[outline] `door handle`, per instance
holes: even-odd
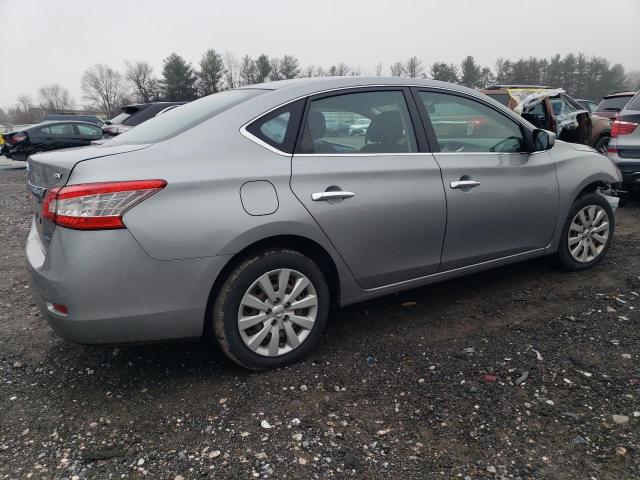
[[[323,201],[341,199],[351,198],[351,197],[355,196],[355,193],[346,191],[342,191],[338,190],[339,191],[329,191],[313,193],[311,197],[313,201]]]
[[[450,183],[450,188],[455,189],[463,189],[467,188],[469,189],[480,185],[481,183],[482,182],[471,180],[462,180],[458,181],[454,181]]]

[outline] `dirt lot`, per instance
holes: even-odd
[[[22,170],[1,170],[0,179],[0,478],[198,478],[391,478],[628,479],[640,477],[640,209],[638,204],[619,210],[616,240],[605,262],[587,273],[564,273],[553,268],[546,260],[537,260],[387,297],[334,312],[322,343],[312,357],[290,368],[256,375],[235,367],[205,341],[118,348],[75,346],[56,337],[39,315],[31,299],[23,265],[23,248],[30,220]]]

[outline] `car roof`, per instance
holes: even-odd
[[[492,90],[515,89],[527,89],[546,90],[550,90],[554,88],[549,86],[536,85],[514,84],[494,84],[496,85],[491,85],[485,88],[485,90]]]
[[[94,123],[85,121],[73,120],[67,121],[62,120],[58,121],[49,121],[35,124],[23,130],[28,130],[32,129],[41,128],[48,126],[60,124],[69,124],[86,125],[95,127],[100,128]]]
[[[341,76],[339,77],[317,77],[275,81],[241,87],[239,89],[256,89],[269,90],[275,93],[282,93],[293,97],[309,95],[337,89],[378,86],[384,87],[389,86],[407,86],[430,87],[462,92],[476,96],[483,96],[480,92],[460,85],[429,79],[424,79],[405,77],[374,77],[352,76]]]

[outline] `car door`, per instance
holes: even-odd
[[[516,120],[488,103],[474,97],[447,91],[431,89],[414,90],[430,141],[436,151],[434,155],[441,168],[447,202],[447,228],[443,246],[441,272],[545,248],[552,241],[558,209],[559,194],[554,162],[547,152],[530,153],[523,126]]]
[[[48,149],[60,149],[73,147],[81,145],[77,137],[78,137],[73,124],[69,123],[56,123],[48,126],[49,134],[44,137]]]
[[[307,101],[301,134],[292,162],[291,188],[332,242],[361,286],[372,288],[435,273],[438,269],[446,219],[445,197],[439,167],[430,153],[418,151],[426,142],[422,127],[416,132],[413,124],[420,121],[408,88],[372,89],[342,90],[312,97]],[[349,129],[328,129],[327,125],[352,125],[358,123],[367,123],[367,128],[349,136]]]

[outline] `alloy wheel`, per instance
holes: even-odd
[[[588,263],[599,257],[605,248],[607,244],[609,236],[609,218],[607,212],[601,207],[597,205],[590,205],[583,208],[576,214],[571,223],[567,240],[570,253],[573,259],[581,263]]]
[[[318,311],[318,301],[316,291],[311,281],[303,274],[295,270],[283,268],[267,272],[254,281],[243,295],[238,312],[238,326],[242,340],[249,349],[255,353],[263,356],[276,357],[292,351],[305,341],[314,326]]]

